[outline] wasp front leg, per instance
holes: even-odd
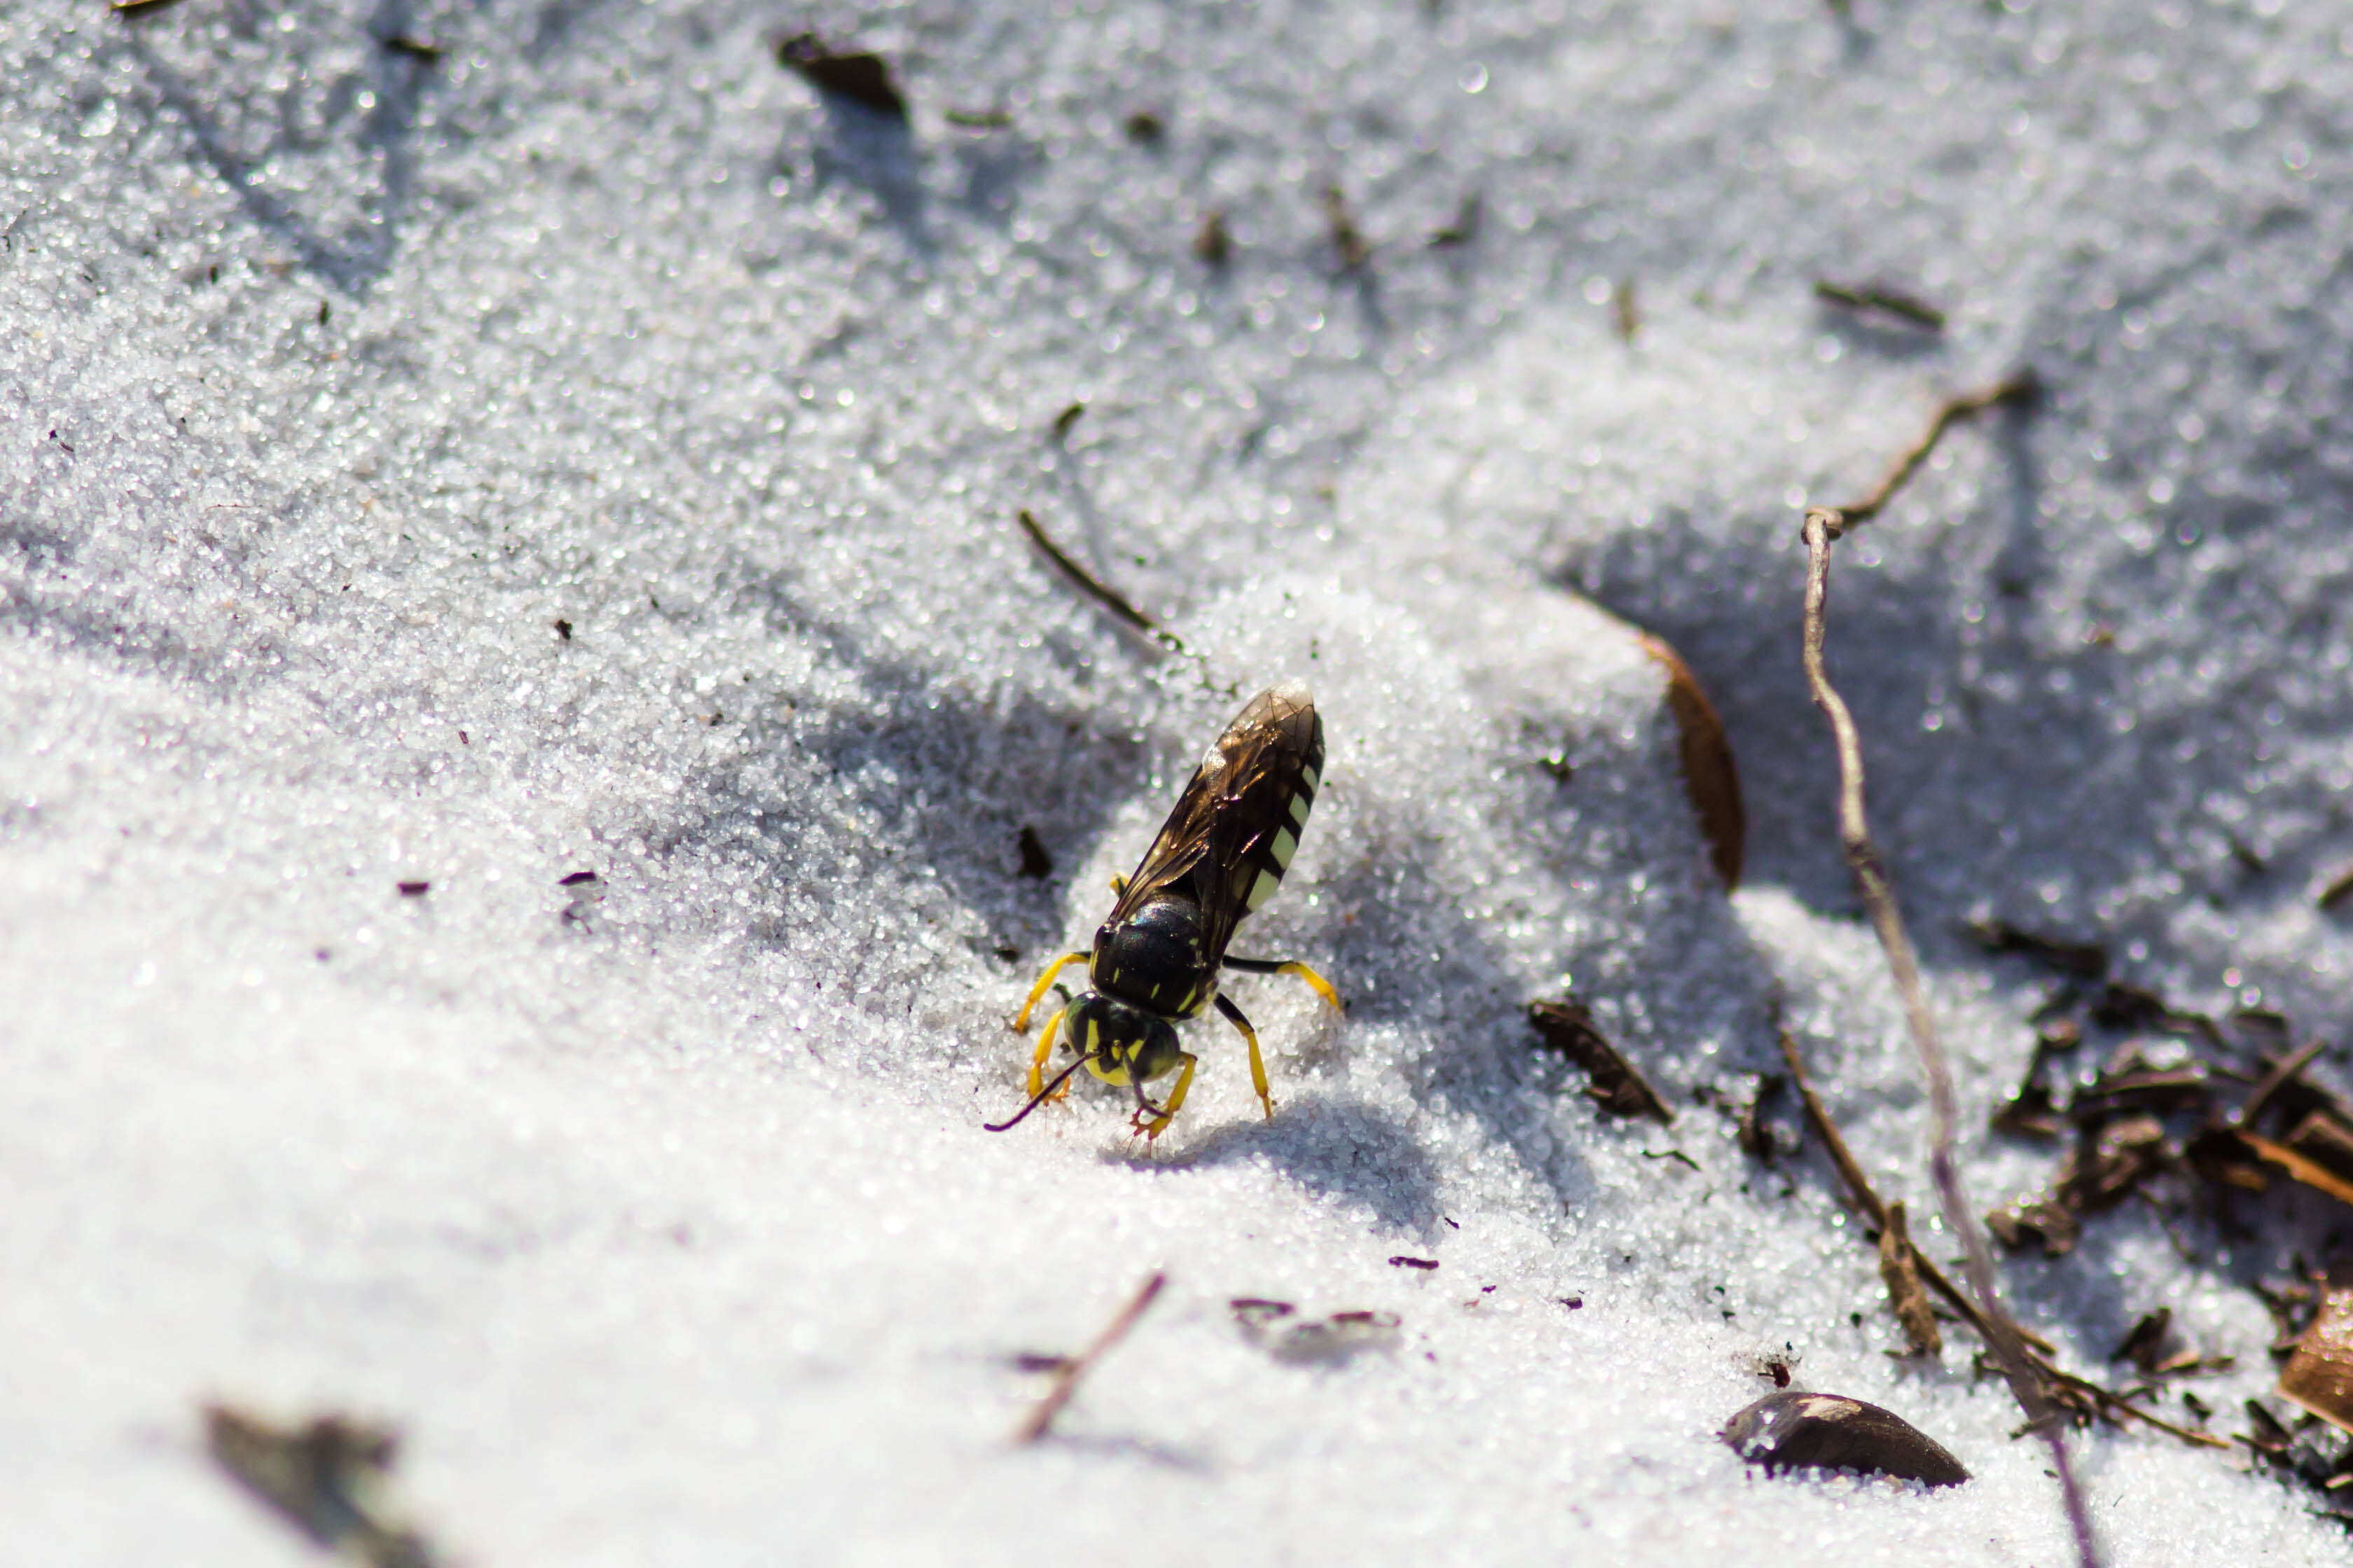
[[[1216,999],[1217,1009],[1238,1029],[1247,1043],[1250,1067],[1254,1089],[1261,1101],[1266,1119],[1272,1120],[1274,1107],[1258,1039],[1254,1029],[1241,1011],[1221,993]]]
[[[1075,951],[1061,955],[1050,964],[1035,985],[1009,1026],[1016,1033],[1026,1031],[1032,1010],[1044,995],[1062,969],[1073,963],[1085,962],[1092,956],[1088,952]]]
[[[1155,1107],[1145,1096],[1141,1081],[1134,1079],[1134,1091],[1139,1108],[1132,1121],[1132,1130],[1142,1132],[1149,1143],[1165,1131],[1183,1104],[1195,1072],[1198,1058],[1190,1053],[1178,1053],[1181,1069],[1164,1107]]]
[[[1068,1010],[1063,1008],[1050,1016],[1044,1026],[1033,1057],[1033,1063],[1029,1074],[1028,1092],[1033,1100],[1040,1096],[1044,1090],[1043,1068],[1049,1059],[1058,1030]],[[1066,1084],[1057,1094],[1056,1099],[1068,1092]]]
[[[1235,958],[1230,956],[1222,959],[1222,967],[1239,972],[1261,974],[1295,975],[1305,983],[1336,1012],[1345,1012],[1344,1006],[1335,989],[1318,973],[1303,962]]]

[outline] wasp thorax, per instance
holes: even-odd
[[[1189,1017],[1200,1012],[1214,998],[1216,969],[1203,954],[1203,911],[1189,899],[1166,898],[1153,901],[1124,921],[1098,930],[1089,973],[1095,986],[1112,996],[1164,1016]]]
[[[1087,993],[1071,1005],[1064,1019],[1069,1037],[1092,1076],[1113,1085],[1149,1082],[1179,1067],[1183,1054],[1171,1023],[1145,1009],[1097,993]]]

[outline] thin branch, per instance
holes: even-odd
[[[1928,1090],[1932,1111],[1931,1173],[1947,1222],[1963,1245],[1966,1272],[1983,1321],[1983,1331],[2031,1426],[2044,1433],[2083,1568],[2096,1568],[2100,1554],[2064,1441],[2031,1356],[2000,1303],[1991,1253],[1961,1184],[1955,1151],[1957,1121],[1957,1094],[1920,980],[1916,957],[1901,917],[1883,856],[1870,835],[1864,804],[1864,765],[1860,738],[1851,712],[1827,676],[1824,649],[1831,545],[1845,531],[1883,509],[1954,423],[1988,408],[2023,400],[2036,388],[2031,375],[2021,375],[1944,404],[1922,438],[1902,456],[1868,498],[1848,509],[1809,509],[1802,530],[1809,557],[1802,637],[1802,662],[1811,696],[1830,724],[1838,758],[1837,820],[1845,858],[1888,962]]]
[[[1018,510],[1018,521],[1038,548],[1079,587],[1129,626],[1158,640],[1174,651],[1184,651],[1181,640],[1111,586],[1100,580],[1056,544],[1029,510]]]
[[[1938,411],[1925,435],[1899,458],[1867,498],[1842,508],[1826,509],[1836,518],[1830,535],[1834,540],[1847,528],[1864,521],[1879,513],[1932,451],[1953,424],[1995,406],[2022,404],[2038,395],[2040,382],[2028,371],[1976,392],[1949,399]]]
[[[1080,1379],[1128,1333],[1166,1284],[1166,1273],[1155,1272],[1117,1316],[1080,1356],[1065,1362],[1056,1370],[1052,1385],[1018,1428],[1013,1440],[1018,1445],[1034,1444],[1045,1436],[1056,1416],[1070,1400]]]

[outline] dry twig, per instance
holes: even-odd
[[[1182,641],[1112,587],[1103,583],[1053,542],[1029,510],[1023,509],[1018,512],[1018,520],[1033,542],[1078,586],[1130,627],[1153,637],[1173,650],[1183,652]]]
[[[1013,1441],[1018,1445],[1033,1444],[1045,1436],[1052,1423],[1071,1396],[1080,1379],[1128,1333],[1166,1284],[1165,1273],[1155,1271],[1118,1315],[1081,1355],[1061,1363],[1056,1370],[1052,1385],[1018,1428]]]
[[[1895,901],[1884,858],[1870,834],[1864,805],[1864,766],[1859,734],[1851,713],[1827,676],[1824,646],[1831,545],[1843,532],[1882,510],[1955,422],[1991,407],[2024,400],[2036,387],[2031,375],[2021,375],[1943,405],[1924,437],[1902,456],[1869,496],[1848,509],[1810,508],[1801,531],[1810,555],[1804,608],[1802,658],[1810,693],[1830,724],[1839,762],[1837,816],[1845,858],[1890,966],[1930,1096],[1933,1127],[1930,1170],[1947,1221],[1963,1244],[1967,1271],[1985,1335],[2031,1426],[2041,1429],[2051,1449],[2079,1561],[2087,1568],[2100,1561],[2087,1511],[2042,1376],[1999,1300],[1990,1250],[1961,1185],[1955,1152],[1957,1115],[1956,1092],[1920,981],[1916,958]]]

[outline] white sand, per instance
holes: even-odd
[[[818,21],[891,55],[916,105],[910,132],[820,100],[767,53],[764,5],[187,1],[130,24],[83,0],[26,0],[0,16],[0,1557],[37,1563],[299,1563],[307,1550],[210,1471],[195,1437],[199,1397],[365,1410],[406,1427],[405,1487],[439,1541],[475,1564],[1877,1561],[2055,1564],[2065,1545],[2043,1458],[1957,1333],[1939,1373],[1899,1369],[1873,1265],[1815,1156],[1758,1180],[1698,1090],[1746,1097],[1779,999],[1871,1169],[1926,1215],[1923,1096],[1829,830],[1829,753],[1797,674],[1798,504],[1859,492],[1948,391],[2031,363],[2053,389],[2036,415],[1967,430],[1839,560],[1832,658],[1872,747],[1877,813],[1977,1127],[2018,1074],[2042,979],[1958,936],[1977,912],[2103,940],[2185,1005],[2275,1005],[2327,1031],[2353,1002],[2353,923],[2315,912],[2312,889],[2353,857],[2345,428],[2353,29],[2321,5],[940,5],[828,9]],[[1198,752],[1246,693],[1286,672],[1314,683],[1331,743],[1328,788],[1283,890],[1237,948],[1312,960],[1352,999],[1344,1023],[1288,981],[1235,981],[1269,1045],[1280,1116],[1262,1124],[1223,1026],[1190,1026],[1207,1066],[1176,1129],[1145,1158],[1108,1089],[997,1137],[1028,1052],[1003,1026],[1042,957],[1091,931]],[[2076,1258],[2009,1269],[2021,1312],[2089,1371],[2155,1305],[2242,1370],[2200,1385],[2225,1431],[2268,1379],[2269,1319],[2239,1278],[2331,1224],[2232,1243],[2136,1206],[2097,1221]],[[2103,1431],[2077,1447],[2113,1560],[2142,1564],[2342,1560],[2344,1535],[2236,1458]],[[1803,1381],[1896,1407],[1977,1470],[1958,1491],[1750,1477],[1712,1435],[1786,1343]],[[1682,798],[1657,669],[1575,589],[1675,642],[1724,708],[1753,816],[1746,890],[1722,898]],[[1518,1017],[1565,977],[1683,1111],[1673,1131],[1599,1121]],[[1081,1345],[1155,1266],[1169,1290],[1038,1449],[1005,1446],[1039,1383],[1008,1358]],[[1399,1313],[1398,1345],[1334,1365],[1285,1365],[1236,1328],[1228,1300]],[[1198,658],[1155,654],[1068,590],[1010,525],[1021,506],[1180,630]],[[1896,282],[1952,310],[1945,337],[1859,324],[1810,296],[1816,277]],[[1980,1207],[2041,1182],[2050,1154],[1972,1136]],[[1377,254],[1344,276],[1320,205],[1337,179]],[[1187,248],[1210,206],[1236,237],[1222,275]],[[1640,335],[1612,336],[1609,282],[1636,282]],[[1015,876],[1024,824],[1057,862],[1043,885]],[[1477,192],[1472,243],[1424,245]],[[581,869],[610,889],[564,919]],[[439,42],[428,66],[369,35]]]

